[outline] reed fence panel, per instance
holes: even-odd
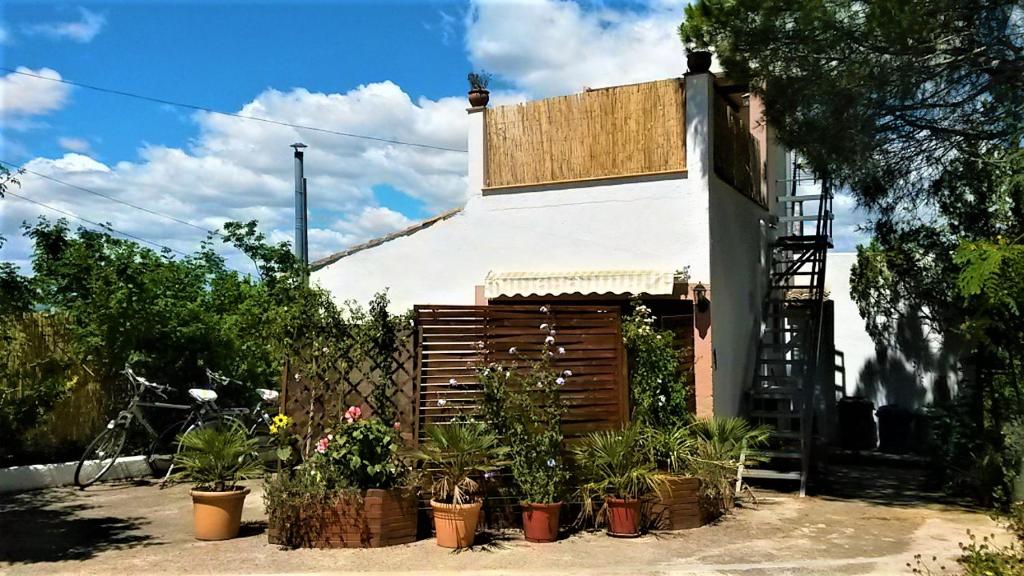
[[[685,130],[683,86],[679,78],[660,81],[594,90],[572,95],[489,109],[485,112],[486,139],[486,188],[496,188],[680,172],[686,170]]]

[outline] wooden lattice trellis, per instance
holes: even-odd
[[[397,415],[404,437],[411,440],[415,437],[415,365],[417,358],[414,330],[406,329],[398,332],[390,366],[382,366],[362,350],[351,348],[330,356],[309,346],[303,347],[298,355],[287,361],[283,376],[283,411],[295,420],[296,430],[315,438],[330,424],[339,421],[348,406],[359,406],[367,417],[381,412],[374,390],[381,382],[391,381],[393,393],[384,399],[388,404],[391,412]],[[322,374],[322,381],[313,381],[313,375],[303,373],[302,366],[309,366],[318,361],[327,361],[329,366],[320,366],[316,373]]]

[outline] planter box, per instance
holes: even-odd
[[[648,511],[649,525],[652,529],[665,530],[675,530],[697,528],[709,522],[712,518],[700,501],[700,480],[692,477],[673,477],[662,491],[661,498],[655,497],[651,503]]]
[[[415,542],[417,535],[417,510],[415,494],[412,490],[395,489],[391,490],[371,489],[359,496],[342,497],[335,506],[316,513],[304,513],[296,525],[287,531],[274,518],[270,519],[268,530],[268,543],[303,548],[370,548],[390,546]]]

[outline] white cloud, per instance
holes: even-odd
[[[29,116],[46,114],[62,108],[67,102],[71,87],[65,84],[40,79],[13,73],[0,77],[0,119],[23,118]],[[62,76],[56,71],[49,68],[42,68],[35,70],[25,67],[18,67],[16,71],[59,80]],[[5,124],[9,129],[11,124]]]
[[[23,28],[24,33],[30,35],[41,35],[55,39],[67,39],[81,43],[89,43],[102,29],[106,23],[106,19],[104,15],[93,12],[81,6],[79,10],[80,19],[71,21],[50,22],[28,25]]]
[[[57,142],[60,147],[66,151],[85,154],[91,153],[91,145],[89,141],[83,138],[73,137],[60,137]]]
[[[5,26],[0,25],[0,45],[4,45],[11,42],[11,38],[10,34]]]
[[[292,240],[293,162],[289,144],[300,140],[307,143],[306,164],[312,219],[325,225],[310,230],[310,256],[315,258],[409,225],[411,221],[396,211],[378,205],[372,188],[385,183],[423,202],[431,213],[464,203],[466,191],[466,154],[417,148],[306,131],[215,114],[201,113],[192,116],[200,131],[187,149],[150,145],[139,149],[139,161],[104,164],[83,153],[68,153],[58,158],[37,158],[25,166],[31,170],[212,229],[229,220],[257,219],[273,239]],[[316,93],[304,89],[264,91],[240,109],[241,113],[338,131],[464,149],[467,120],[464,96],[436,100],[411,98],[393,82],[366,83],[345,93]],[[201,231],[27,174],[22,179],[23,194],[92,220],[110,223],[113,227],[189,253],[205,237]],[[60,217],[16,198],[0,201],[0,233],[14,237],[21,222],[38,214]],[[13,243],[3,250],[5,260],[25,259],[24,246]],[[239,258],[233,263],[246,266]]]
[[[636,10],[601,8],[586,11],[577,2],[558,0],[536,0],[525,2],[508,2],[497,0],[475,0],[467,20],[467,49],[474,64],[493,72],[536,96],[545,96],[578,92],[587,87],[599,87],[680,76],[685,71],[685,60],[677,32],[685,1],[658,2]]]

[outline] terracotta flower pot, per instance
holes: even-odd
[[[194,490],[190,492],[193,500],[195,537],[199,540],[224,540],[233,538],[238,535],[244,501],[250,491],[249,487],[225,492],[209,492]]]
[[[449,548],[467,548],[473,544],[480,511],[482,506],[481,501],[468,504],[444,504],[431,500],[436,537],[436,541],[439,546]]]
[[[489,91],[485,89],[477,89],[468,91],[468,98],[472,107],[482,107],[487,105],[489,101]]]
[[[557,540],[561,502],[548,504],[534,503],[522,503],[523,510],[522,514],[524,535],[526,540],[530,542],[541,543],[553,542]]]
[[[636,537],[640,535],[641,501],[637,499],[622,499],[608,498],[607,503],[607,514],[608,526],[607,533],[612,536],[621,537]]]
[[[709,71],[712,61],[712,56],[710,51],[702,50],[692,50],[687,52],[687,60],[688,72],[692,74],[705,73]]]

